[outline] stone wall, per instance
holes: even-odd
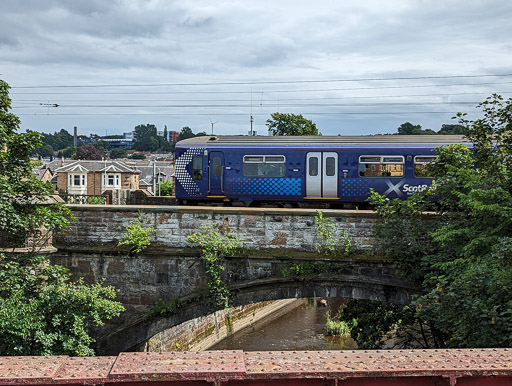
[[[193,319],[161,332],[155,335],[142,346],[135,351],[159,352],[176,351],[204,351],[231,335],[263,319],[270,317],[275,318],[291,310],[304,304],[304,299],[284,299],[280,300],[260,302],[247,305],[220,310],[206,316]]]
[[[74,249],[82,249],[86,247],[116,247],[124,232],[123,228],[136,219],[140,212],[149,225],[157,229],[152,242],[152,247],[156,249],[168,249],[185,248],[193,246],[187,241],[187,236],[199,230],[201,225],[214,222],[222,225],[223,229],[232,231],[244,240],[244,247],[257,250],[264,249],[283,249],[309,251],[314,250],[316,236],[314,218],[317,211],[306,209],[222,208],[166,206],[109,206],[78,205],[70,206],[77,220],[73,222],[67,232],[56,237],[54,243],[57,248]],[[357,211],[323,210],[324,216],[332,221],[335,226],[335,237],[341,237],[345,231],[352,239],[355,249],[366,250],[372,249],[375,242],[372,235],[376,217],[372,211]]]

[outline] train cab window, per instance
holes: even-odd
[[[198,181],[203,179],[203,157],[201,156],[194,156],[192,162],[192,179]]]
[[[404,165],[405,161],[403,156],[359,156],[359,175],[362,177],[404,177]]]
[[[325,162],[326,177],[327,176],[335,176],[336,172],[336,164],[335,157],[326,157]]]
[[[414,159],[414,173],[415,177],[431,177],[426,167],[426,165],[430,163],[435,161],[437,157],[435,156],[415,156]]]
[[[317,176],[318,174],[318,157],[310,157],[309,160],[308,171],[309,169],[309,176]]]
[[[216,176],[220,176],[222,173],[222,164],[221,157],[217,156],[214,156],[212,159],[212,175]]]
[[[283,177],[285,174],[285,169],[286,163],[285,156],[274,156],[246,155],[243,159],[243,175],[246,177]]]

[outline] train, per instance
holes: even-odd
[[[177,201],[184,204],[213,203],[228,205],[236,204],[248,206],[266,203],[281,205],[327,204],[334,207],[366,202],[371,188],[387,197],[404,199],[432,184],[432,178],[428,176],[425,166],[436,159],[436,148],[450,144],[462,144],[471,148],[470,143],[461,135],[392,135],[346,136],[222,136],[212,135],[191,138],[178,142],[175,147],[175,192]]]

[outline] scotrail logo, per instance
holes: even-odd
[[[388,188],[384,193],[384,197],[392,193],[396,193],[397,197],[403,197],[405,193],[405,195],[409,196],[422,191],[428,188],[428,185],[424,184],[420,185],[414,185],[406,184],[404,179],[395,184],[393,184],[390,180],[386,181]]]

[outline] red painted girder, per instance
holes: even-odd
[[[120,384],[131,385],[158,382],[182,383],[186,382],[234,385],[290,385],[294,384],[309,385],[403,385],[413,383],[417,386],[440,384],[474,385],[478,384],[495,385],[512,384],[512,349],[462,349],[458,350],[388,350],[366,351],[312,351],[252,352],[230,351],[147,353],[123,353],[116,357],[98,357],[72,358],[64,356],[48,357],[0,357],[0,385],[99,384]]]

